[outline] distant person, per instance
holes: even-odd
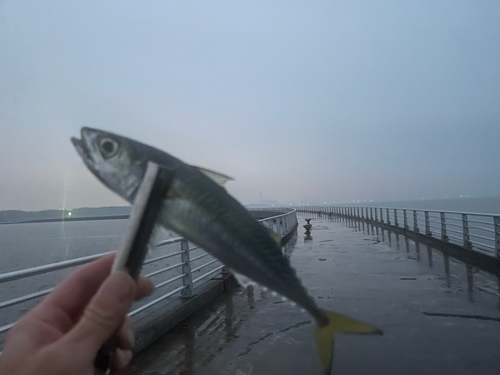
[[[94,361],[99,348],[118,330],[116,342],[117,349],[112,368],[113,372],[123,368],[131,361],[134,342],[134,335],[132,319],[126,315],[134,301],[152,294],[154,286],[150,279],[141,277],[137,283],[124,271],[109,276],[114,254],[109,254],[87,265],[69,276],[38,305],[20,319],[9,332],[3,352],[0,356],[0,375],[27,375],[52,374],[91,375],[103,373],[94,368]]]

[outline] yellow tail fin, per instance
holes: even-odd
[[[316,325],[314,332],[314,338],[317,348],[323,370],[326,375],[330,375],[332,363],[334,340],[333,333],[345,333],[364,334],[381,335],[382,331],[374,327],[362,322],[337,313],[325,310],[321,310],[324,315],[329,318],[329,324],[325,326]]]

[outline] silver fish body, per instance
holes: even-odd
[[[281,294],[304,308],[319,321],[324,323],[326,319],[300,282],[288,260],[283,256],[279,245],[269,232],[252,217],[249,212],[221,187],[197,169],[162,151],[127,138],[95,129],[82,128],[82,140],[73,139],[73,143],[91,171],[112,190],[132,203],[136,192],[143,178],[148,161],[152,161],[171,171],[173,175],[171,184],[160,215],[160,222],[167,229],[173,230],[195,244],[203,248],[233,270]],[[108,154],[101,148],[112,140],[118,149]]]
[[[115,192],[132,204],[145,172],[148,161],[152,161],[172,172],[171,184],[162,208],[160,221],[163,226],[178,233],[193,243],[203,248],[230,268],[254,281],[279,293],[308,311],[317,322],[315,337],[324,371],[329,374],[332,358],[333,332],[380,334],[379,330],[366,324],[338,314],[320,309],[306,291],[289,262],[282,254],[280,245],[267,229],[255,220],[245,208],[232,197],[220,186],[199,169],[189,165],[162,151],[125,137],[91,128],[82,128],[81,139],[72,138],[72,142],[85,163],[98,179]]]

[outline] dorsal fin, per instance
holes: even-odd
[[[218,172],[201,167],[196,166],[192,166],[197,169],[206,176],[223,188],[227,181],[234,180],[232,177],[223,174]]]

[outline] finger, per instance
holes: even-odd
[[[83,310],[87,305],[92,297],[110,273],[111,268],[116,252],[102,257],[78,270],[69,276],[52,292],[46,298],[43,303],[56,307],[65,312],[76,322],[79,318]]]
[[[115,343],[117,348],[127,350],[131,350],[134,348],[135,342],[134,325],[133,321],[131,317],[127,316],[124,322],[120,328],[117,335]]]
[[[68,345],[78,347],[73,350],[82,351],[94,356],[97,351],[113,334],[124,322],[126,315],[132,304],[137,290],[136,284],[132,278],[126,272],[117,272],[109,277],[101,286],[84,311],[79,321],[69,333],[60,341],[61,345]]]
[[[132,351],[128,350],[126,350],[116,349],[115,354],[113,358],[113,362],[111,368],[111,372],[115,372],[120,370],[124,368],[131,362],[133,355]]]
[[[55,332],[50,337],[65,333],[77,322],[84,308],[102,283],[109,274],[115,255],[114,253],[100,258],[73,273],[64,280],[37,306],[23,317],[19,323],[22,324],[28,323],[32,326],[42,326],[38,323],[44,323],[45,328],[50,328]],[[47,339],[51,340],[48,335]]]
[[[152,294],[155,288],[155,286],[151,279],[144,277],[145,276],[140,276],[137,281],[137,290],[135,298],[136,301],[146,297]]]

